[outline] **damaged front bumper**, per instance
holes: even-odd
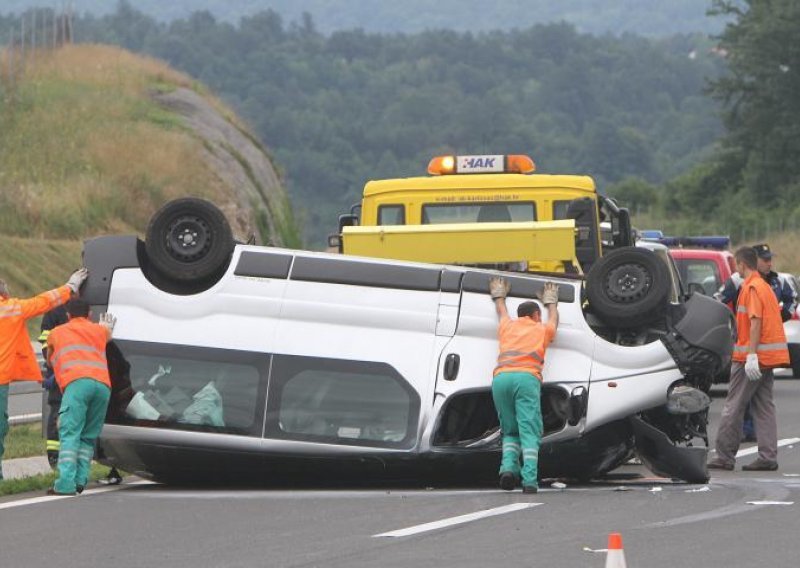
[[[690,483],[706,483],[709,478],[707,467],[708,447],[678,446],[662,431],[638,417],[632,417],[630,421],[634,432],[634,440],[636,452],[646,467],[659,476],[684,480]]]

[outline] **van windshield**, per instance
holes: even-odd
[[[422,205],[422,224],[434,224],[498,222],[527,222],[536,220],[536,207],[534,202],[486,202],[482,203],[455,203]]]

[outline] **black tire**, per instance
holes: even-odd
[[[607,325],[619,328],[631,328],[645,326],[663,317],[671,288],[670,274],[666,265],[654,252],[644,248],[626,247],[611,252],[597,261],[592,267],[587,275],[586,288],[587,297],[591,310]]]
[[[148,265],[160,276],[173,283],[190,285],[194,288],[211,280],[216,280],[227,267],[234,247],[234,242],[230,226],[222,213],[215,205],[202,199],[189,197],[170,201],[154,214],[147,229],[145,245],[148,259]]]

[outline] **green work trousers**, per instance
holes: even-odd
[[[4,441],[9,429],[8,416],[8,407],[9,385],[2,385],[0,388],[0,481],[3,481],[2,463],[2,459],[4,452]]]
[[[538,456],[543,427],[540,403],[541,383],[533,374],[521,372],[503,372],[494,377],[492,384],[492,393],[495,406],[498,413],[502,436],[502,457],[500,473],[509,472],[520,476],[520,459],[522,462],[521,475],[523,486],[538,486]]]
[[[74,493],[77,486],[85,487],[89,480],[90,465],[94,450],[94,444],[102,429],[111,392],[109,387],[98,381],[88,378],[82,378],[69,383],[64,392],[59,414],[59,434],[61,442],[58,463],[59,476],[55,483],[54,489],[59,493]]]

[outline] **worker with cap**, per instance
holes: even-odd
[[[111,314],[105,313],[101,315],[99,324],[89,321],[90,307],[86,301],[76,298],[67,303],[68,322],[53,329],[48,338],[47,360],[54,370],[57,383],[63,394],[59,418],[59,430],[60,446],[58,463],[59,477],[47,494],[70,495],[81,492],[88,482],[90,465],[94,452],[94,445],[104,423],[111,392],[111,384],[106,357],[106,345],[110,341],[116,320]]]
[[[80,287],[88,275],[87,269],[80,269],[72,274],[65,285],[28,299],[13,298],[7,283],[0,278],[0,461],[4,452],[4,442],[8,429],[8,396],[10,383],[14,381],[33,381],[42,382],[42,375],[33,350],[26,326],[27,320],[39,316],[68,301],[71,296],[77,294]],[[0,465],[0,480],[2,480],[2,469]]]
[[[525,301],[518,306],[516,320],[509,317],[506,305],[506,298],[511,289],[508,280],[499,277],[491,279],[489,287],[499,320],[499,353],[492,383],[492,395],[499,419],[502,436],[502,456],[498,482],[503,490],[512,491],[521,479],[524,493],[536,493],[538,489],[538,454],[543,428],[540,400],[542,376],[546,350],[555,336],[558,323],[558,286],[552,282],[545,283],[539,299],[548,308],[548,322],[543,324],[539,305],[533,301]]]
[[[741,439],[742,421],[747,405],[751,403],[755,420],[758,445],[758,458],[741,469],[748,471],[773,471],[778,468],[777,455],[777,421],[773,398],[774,368],[786,366],[790,359],[778,303],[771,288],[758,272],[756,250],[750,247],[742,247],[735,252],[736,268],[743,280],[736,304],[736,322],[737,338],[734,350],[729,387],[716,440],[716,457],[707,463],[709,469],[733,470]]]

